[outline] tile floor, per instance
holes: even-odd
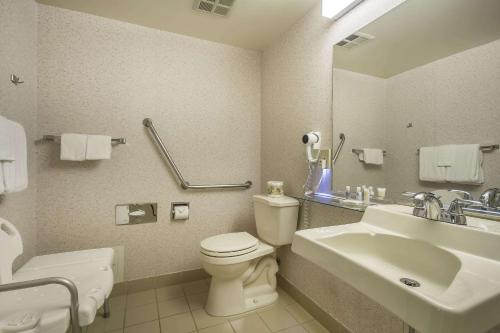
[[[327,333],[328,331],[323,327],[293,299],[283,291],[279,289],[280,298],[274,305],[245,314],[232,317],[213,317],[208,315],[203,308],[207,295],[209,284],[208,279],[184,284],[163,287],[111,298],[111,318],[105,319],[99,314],[92,325],[84,328],[83,333],[189,333],[193,332],[204,333],[268,333],[272,332],[291,333]]]

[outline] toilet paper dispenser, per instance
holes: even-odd
[[[152,223],[157,222],[157,203],[137,203],[133,204],[119,204],[115,206],[115,221],[116,225],[126,225],[133,224]]]
[[[187,202],[172,202],[171,205],[171,220],[185,220],[189,219],[189,203]]]

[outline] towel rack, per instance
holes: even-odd
[[[363,149],[352,149],[352,153],[353,153],[359,156],[359,155],[363,153]],[[384,157],[386,155],[386,151],[384,150],[383,149],[383,153]]]
[[[492,152],[500,149],[500,145],[498,144],[493,144],[491,145],[482,145],[480,146],[480,150],[483,152]],[[420,149],[417,149],[417,155],[420,151]]]
[[[148,128],[154,139],[158,145],[164,157],[168,162],[178,179],[182,188],[185,190],[190,189],[200,190],[201,189],[219,189],[242,188],[247,189],[252,186],[252,181],[247,181],[242,184],[225,184],[203,185],[192,185],[187,181],[185,180],[180,171],[177,167],[166,147],[161,139],[158,134],[155,128],[151,119],[145,118],[143,121],[143,125]]]
[[[40,139],[36,141],[39,142],[55,142],[60,143],[61,138],[60,136],[52,135],[45,135]],[[126,144],[126,138],[112,138],[111,141],[112,144]]]

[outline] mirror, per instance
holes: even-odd
[[[347,139],[342,154],[335,165],[333,181],[335,190],[343,193],[346,185],[355,186],[363,185],[386,188],[386,197],[398,201],[403,201],[401,193],[405,191],[427,191],[459,189],[471,192],[476,201],[485,189],[500,186],[500,151],[484,149],[483,158],[484,184],[451,183],[447,178],[438,182],[420,180],[420,148],[456,144],[470,144],[491,145],[500,143],[500,0],[408,0],[385,15],[349,36],[334,46],[333,94],[333,132],[335,138],[343,131]],[[382,166],[363,163],[352,149],[377,148],[386,151]],[[463,151],[458,153],[450,164],[467,167],[465,160],[459,160]],[[443,165],[449,171],[450,165]]]

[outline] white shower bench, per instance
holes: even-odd
[[[65,333],[71,324],[73,333],[81,332],[80,327],[90,325],[94,320],[98,309],[104,305],[104,317],[109,316],[108,300],[113,286],[113,273],[112,268],[113,252],[111,248],[96,249],[37,256],[31,259],[12,275],[12,262],[22,253],[23,247],[21,237],[16,228],[9,222],[0,218],[0,332],[49,333]]]

